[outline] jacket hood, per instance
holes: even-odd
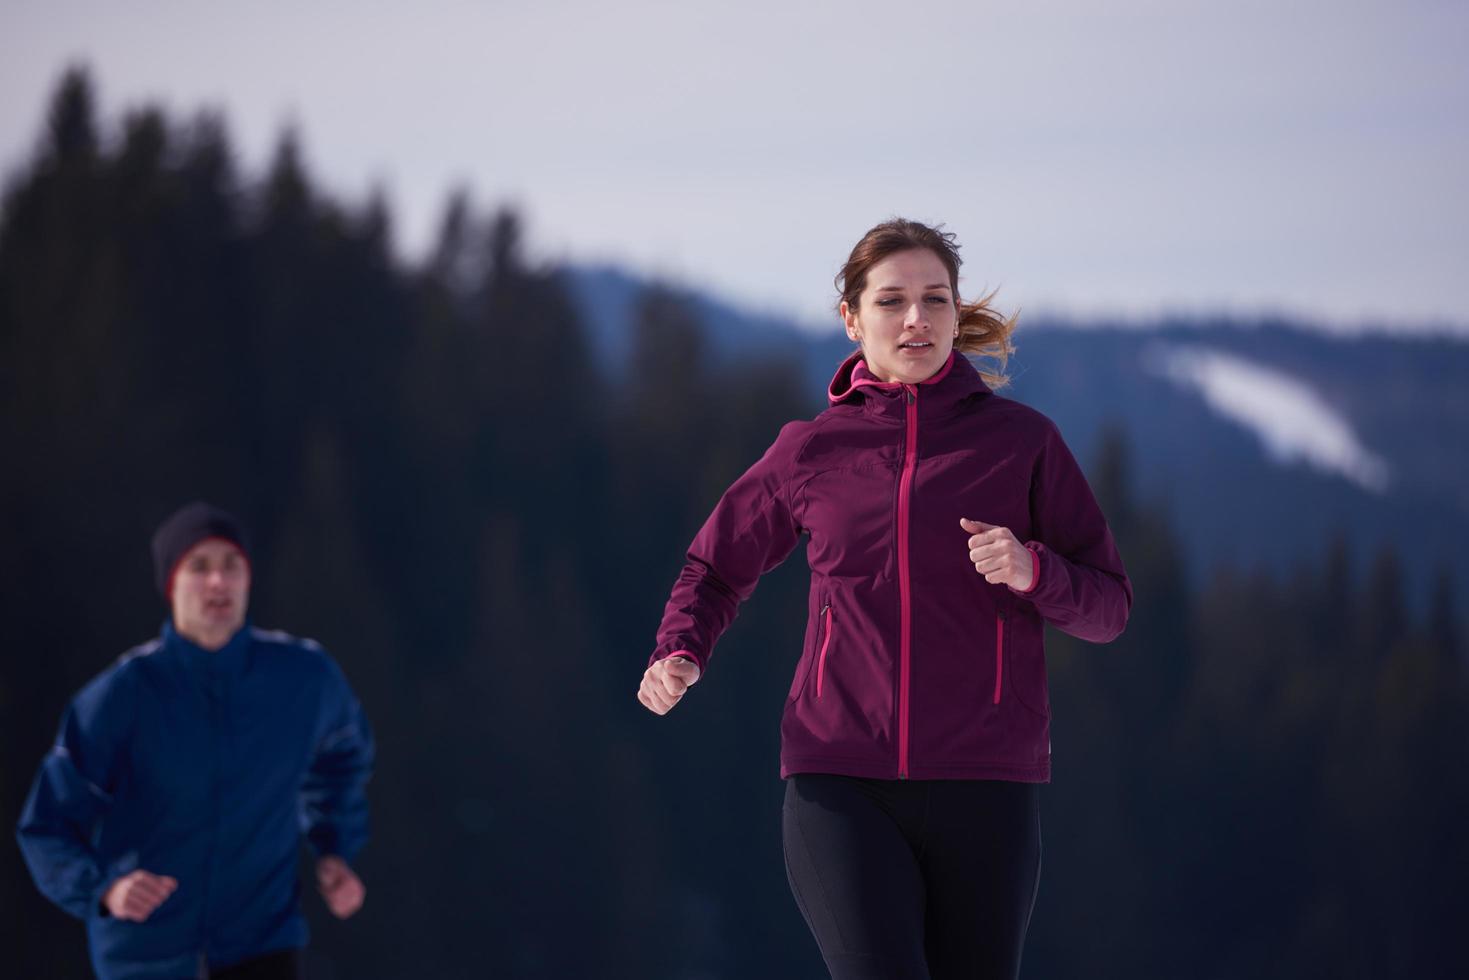
[[[951,350],[949,357],[942,368],[931,377],[918,383],[918,387],[932,390],[932,397],[924,401],[957,402],[973,394],[990,394],[991,390],[968,359],[955,350]],[[850,400],[860,391],[864,393],[898,393],[906,386],[900,382],[882,382],[871,373],[860,350],[853,352],[838,368],[829,386],[828,393],[829,402],[834,405]]]

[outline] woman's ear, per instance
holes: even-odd
[[[844,323],[847,336],[854,342],[861,344],[861,333],[856,313],[851,309],[846,301],[842,301],[839,310]]]

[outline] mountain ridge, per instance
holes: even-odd
[[[1251,321],[1229,316],[1163,319],[1150,328],[1107,322],[1055,321],[1036,316],[1021,321],[1007,370],[1012,382],[1002,393],[1040,409],[1055,421],[1084,468],[1089,468],[1109,427],[1127,436],[1138,494],[1167,505],[1187,546],[1189,574],[1208,577],[1224,569],[1269,569],[1283,582],[1296,562],[1327,553],[1334,538],[1344,536],[1359,571],[1389,546],[1401,557],[1406,591],[1416,607],[1425,603],[1438,568],[1450,569],[1460,602],[1469,598],[1469,356],[1469,338],[1441,335],[1340,334],[1273,317]],[[831,371],[852,346],[836,329],[822,336],[771,314],[753,314],[689,288],[644,280],[612,267],[570,267],[562,273],[609,374],[615,379],[626,374],[637,301],[649,289],[660,290],[683,305],[701,326],[711,357],[756,363],[774,350],[795,350],[814,413],[820,410]],[[1388,476],[1380,492],[1308,461],[1277,458],[1269,445],[1270,406],[1255,405],[1256,430],[1210,406],[1202,392],[1158,370],[1158,351],[1165,349],[1257,368],[1256,378],[1289,378],[1314,398],[1320,411],[1296,426],[1296,438],[1310,443],[1334,416],[1371,458],[1380,458]]]

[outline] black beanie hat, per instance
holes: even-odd
[[[170,600],[172,578],[177,566],[186,553],[198,543],[209,538],[223,539],[236,545],[249,562],[249,548],[243,528],[235,517],[224,511],[203,502],[195,502],[183,506],[163,522],[154,534],[151,543],[156,586],[166,600]]]

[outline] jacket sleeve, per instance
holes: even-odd
[[[374,738],[362,708],[338,666],[328,658],[329,676],[323,700],[325,732],[317,746],[301,788],[299,812],[301,828],[317,856],[336,855],[350,863],[367,843],[369,824],[366,785],[371,775],[375,756]]]
[[[1107,642],[1118,636],[1126,625],[1133,597],[1132,588],[1110,530],[1082,471],[1054,425],[1048,424],[1046,438],[1032,477],[1030,508],[1035,537],[1025,544],[1033,553],[1037,573],[1030,591],[1011,590],[1031,602],[1042,617],[1066,633],[1091,642]]]
[[[688,657],[706,671],[715,644],[737,615],[738,605],[751,595],[761,575],[779,565],[793,551],[802,533],[793,515],[790,494],[792,472],[805,424],[787,424],[767,452],[726,491],[690,546],[685,565],[677,577],[656,636],[656,646],[648,664],[675,655]]]
[[[42,762],[24,806],[17,829],[18,844],[40,892],[68,913],[84,919],[98,910],[102,895],[112,879],[93,845],[111,802],[135,711],[134,685],[124,672],[114,669],[96,678],[74,698],[65,711],[56,742]]]

